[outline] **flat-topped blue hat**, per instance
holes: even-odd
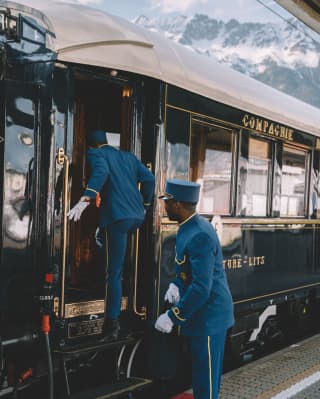
[[[107,144],[108,142],[107,138],[107,134],[105,131],[99,130],[94,130],[89,133],[88,138],[89,144],[93,145],[96,144],[103,144],[103,143]]]
[[[159,199],[168,200],[172,199],[176,201],[185,202],[196,203],[199,199],[200,185],[199,183],[181,180],[175,179],[170,179],[166,181],[165,193],[159,196]]]

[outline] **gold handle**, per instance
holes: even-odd
[[[64,148],[60,147],[57,152],[56,161],[58,165],[63,166],[65,161],[65,155]]]
[[[64,171],[63,194],[63,229],[62,252],[62,257],[60,279],[60,291],[59,316],[60,318],[64,318],[65,308],[65,281],[66,271],[67,249],[67,229],[68,225],[67,221],[68,201],[69,175],[69,165],[70,163],[68,157],[66,156],[63,148],[59,148],[57,154],[57,163],[64,166]]]
[[[135,314],[144,318],[146,317],[146,309],[147,308],[143,307],[140,312],[137,310],[137,296],[138,276],[138,265],[139,245],[139,236],[140,232],[139,229],[138,229],[135,235],[135,263],[134,274],[135,272],[134,280],[134,284],[133,303],[133,311]]]
[[[140,312],[137,309],[137,295],[138,275],[138,268],[139,248],[139,236],[140,230],[138,229],[135,235],[135,257],[134,278],[134,283],[133,304],[133,312],[137,315],[143,317],[141,318],[146,318],[146,308],[144,307],[143,306]],[[140,190],[141,184],[140,182],[138,185],[138,189]]]

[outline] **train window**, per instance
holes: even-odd
[[[305,199],[306,177],[307,153],[303,150],[284,145],[283,147],[282,162],[281,198],[280,209],[280,216],[287,216],[291,217],[298,216],[305,216]]]
[[[167,150],[167,178],[171,178],[185,180],[189,180],[189,169],[190,149],[189,144],[190,114],[186,112],[174,109],[168,108],[166,118],[166,128]]]
[[[271,155],[271,142],[266,140],[243,136],[243,139],[246,143],[246,150],[242,150],[239,167],[238,192],[238,213],[242,216],[267,216],[268,212],[268,202],[272,164]]]
[[[271,216],[274,217],[280,217],[281,190],[281,177],[282,171],[281,173],[282,153],[282,147],[281,142],[277,142],[275,143],[274,144],[274,157],[273,174],[273,178],[272,201],[272,212]]]
[[[191,148],[190,155],[190,164],[191,180],[199,182],[202,185],[198,207],[199,212],[206,213],[224,215],[230,214],[231,202],[231,182],[233,157],[234,135],[231,130],[218,126],[194,120],[192,120]]]
[[[312,218],[320,218],[320,155],[319,151],[315,151],[314,153],[313,168],[311,169],[311,173],[310,190],[311,188],[310,197],[310,203],[309,201],[310,208],[309,213]]]
[[[30,41],[34,43],[43,44],[45,44],[46,40],[46,37],[45,30],[37,26],[36,22],[32,20],[33,19],[27,17],[23,17],[22,22],[22,38]]]

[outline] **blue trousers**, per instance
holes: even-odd
[[[225,340],[227,331],[226,330],[216,335],[208,336],[191,337],[192,374],[192,383],[194,398],[197,399],[218,399],[223,364]]]
[[[122,274],[126,251],[128,237],[128,233],[135,231],[144,221],[140,219],[127,219],[123,220],[117,221],[106,227],[106,240],[104,248],[106,249],[106,317],[112,319],[118,318],[121,310],[122,288]]]

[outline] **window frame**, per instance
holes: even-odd
[[[286,142],[282,142],[281,145],[281,185],[280,202],[279,217],[282,219],[306,219],[310,218],[309,212],[310,190],[311,169],[312,155],[312,149],[304,146],[300,146],[296,145]],[[303,199],[304,203],[303,210],[303,215],[281,215],[281,206],[282,190],[283,184],[282,186],[283,172],[283,154],[285,147],[298,151],[305,152],[305,167],[304,192]]]
[[[191,115],[190,122],[190,137],[189,148],[191,152],[192,150],[191,145],[193,133],[193,125],[196,124],[209,127],[213,127],[221,129],[230,132],[231,138],[231,174],[230,179],[229,208],[227,213],[219,213],[219,216],[230,217],[235,215],[236,197],[236,189],[237,175],[236,171],[238,162],[239,131],[241,129],[236,129],[219,122],[212,120],[207,119],[205,120],[200,118],[196,116]],[[199,211],[199,214],[207,216],[218,215],[218,213],[214,212],[208,213]],[[189,162],[189,179],[191,180],[192,176],[191,175],[192,168],[191,167],[191,156]]]
[[[235,172],[237,178],[236,189],[236,194],[234,199],[235,203],[235,209],[234,213],[235,217],[240,218],[262,218],[260,219],[271,217],[273,210],[273,200],[274,181],[275,149],[276,141],[262,135],[255,134],[251,131],[246,129],[241,129],[239,140],[239,150],[238,159]],[[241,157],[245,157],[244,151],[245,145],[247,152],[247,162],[249,162],[249,145],[250,139],[266,142],[266,143],[270,144],[270,173],[268,173],[267,181],[266,206],[266,216],[254,215],[240,215],[238,207],[239,201],[238,183],[240,176],[240,161]]]

